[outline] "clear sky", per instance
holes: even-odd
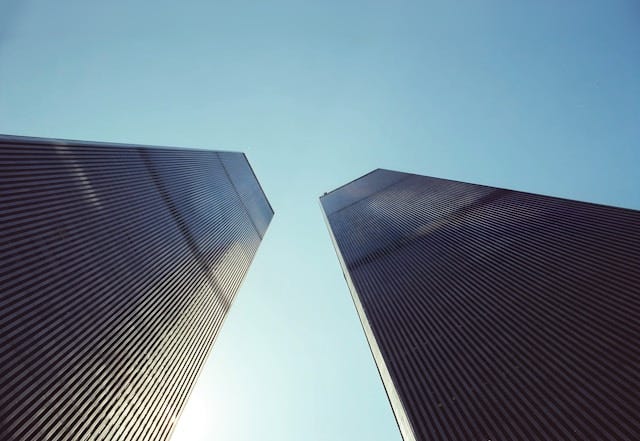
[[[245,151],[277,213],[219,336],[199,383],[175,432],[174,441],[400,440],[397,428],[323,222],[317,196],[378,167],[640,209],[640,4],[637,0],[579,1],[272,1],[0,0],[0,133],[36,136]]]

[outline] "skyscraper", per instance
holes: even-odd
[[[1,136],[0,149],[0,440],[167,440],[272,217],[273,212],[245,156],[239,153]]]
[[[384,170],[376,170],[321,197],[321,203],[333,243],[404,440],[640,440],[640,212],[594,204]]]

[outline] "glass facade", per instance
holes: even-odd
[[[57,439],[144,440],[167,440],[272,217],[273,212],[243,153],[152,147],[0,136],[0,390],[0,439],[13,440]]]
[[[640,212],[636,211],[403,173],[377,170],[320,198],[327,224],[358,313],[403,436],[405,440],[640,440]]]

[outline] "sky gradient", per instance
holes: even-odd
[[[535,2],[467,1],[233,2],[191,1],[177,2],[0,0],[0,133],[20,135],[245,151],[276,213],[176,431],[174,440],[400,440],[397,428],[323,222],[317,197],[378,167],[624,207],[640,209],[640,6],[637,1],[539,1]]]

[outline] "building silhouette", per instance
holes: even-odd
[[[245,156],[240,153],[0,136],[0,440],[167,440],[273,215],[273,212]]]
[[[319,198],[352,297],[404,440],[640,440],[640,212],[631,210],[378,169]]]

